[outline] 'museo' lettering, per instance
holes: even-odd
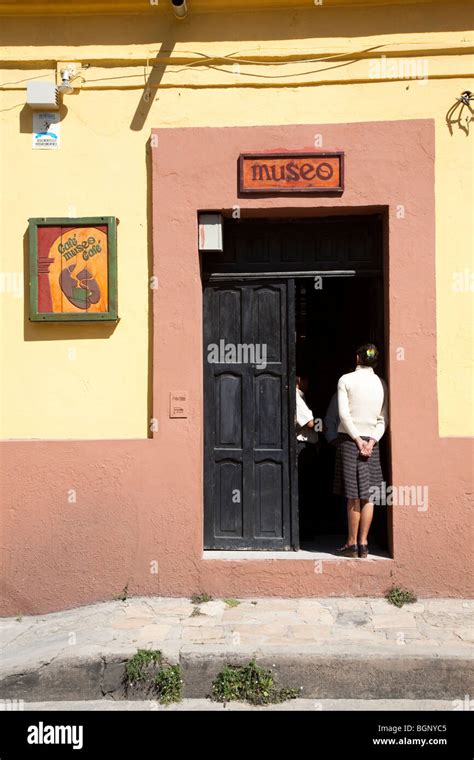
[[[95,237],[91,236],[81,242],[77,243],[76,235],[73,235],[64,242],[60,243],[58,247],[59,253],[63,256],[65,260],[69,260],[78,254],[82,252],[82,258],[86,261],[97,253],[101,252],[102,249],[100,243],[96,241]]]
[[[239,190],[243,193],[314,193],[343,192],[343,165],[344,155],[341,151],[327,152],[300,151],[292,153],[244,153],[239,156]]]
[[[294,182],[299,180],[310,181],[317,178],[322,181],[327,181],[331,179],[334,173],[333,168],[329,163],[325,162],[314,163],[307,161],[300,164],[294,161],[291,161],[286,164],[253,163],[250,168],[253,181]]]

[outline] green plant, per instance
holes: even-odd
[[[158,650],[151,650],[139,649],[135,655],[126,663],[125,670],[126,683],[129,688],[137,684],[145,682],[148,678],[150,669],[153,669],[162,665],[162,653]]]
[[[160,650],[151,650],[139,649],[135,655],[126,663],[124,679],[125,696],[134,688],[141,687],[145,692],[153,695],[163,704],[180,701],[182,687],[181,670],[179,665],[171,666],[165,665]]]
[[[164,667],[156,676],[154,683],[158,698],[161,704],[168,704],[180,701],[181,699],[182,682],[181,675],[181,670],[179,665]]]
[[[417,601],[416,595],[411,591],[407,589],[400,587],[393,587],[389,590],[388,590],[385,596],[388,602],[400,608],[405,604],[413,603]]]
[[[240,605],[241,602],[239,600],[232,598],[227,598],[229,599],[224,599],[224,602],[230,607],[235,607],[239,605]]]
[[[263,705],[273,703],[277,703],[296,698],[299,690],[279,688],[275,685],[273,674],[270,670],[258,666],[255,661],[251,661],[248,665],[240,666],[227,665],[217,676],[212,685],[212,699],[219,702],[244,701],[257,705]]]
[[[193,594],[191,598],[191,602],[195,605],[197,605],[211,601],[212,601],[213,597],[207,593],[203,592],[204,593],[197,593]]]
[[[202,614],[198,606],[194,606],[193,610],[191,614],[191,617],[201,616]]]

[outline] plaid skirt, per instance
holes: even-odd
[[[370,458],[361,456],[356,443],[348,434],[338,433],[334,485],[334,493],[349,498],[369,499],[371,495],[370,488],[381,488],[383,477],[380,461],[379,443],[375,443]],[[369,437],[361,437],[366,441]]]

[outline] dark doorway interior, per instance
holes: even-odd
[[[306,398],[316,418],[324,419],[331,398],[336,391],[338,377],[355,369],[355,348],[366,342],[374,342],[380,349],[380,360],[377,372],[383,377],[385,364],[384,355],[383,283],[381,275],[341,275],[297,280],[295,298],[296,352],[296,372],[307,376],[309,385]],[[308,542],[318,547],[321,538],[327,536],[344,536],[347,526],[345,500],[332,494],[335,453],[335,449],[321,432],[319,451],[308,464],[311,476],[304,477],[303,490],[299,505],[300,527],[300,539],[303,549]],[[387,541],[386,516],[378,508],[375,515],[372,534],[378,546],[385,549]],[[383,466],[386,458],[382,450]]]

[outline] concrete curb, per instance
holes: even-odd
[[[462,699],[464,695],[473,693],[474,679],[474,661],[460,656],[430,657],[410,654],[403,658],[369,654],[362,656],[306,653],[287,655],[254,653],[257,663],[273,669],[279,686],[299,689],[302,698],[333,699],[430,699],[437,700]],[[123,680],[127,658],[122,654],[116,655],[54,659],[39,666],[31,666],[20,672],[3,675],[0,679],[0,699],[22,699],[30,701],[69,700],[125,699]],[[248,663],[252,655],[232,652],[215,654],[203,653],[180,653],[178,660],[183,672],[183,697],[195,699],[204,698],[210,694],[212,682],[224,665]],[[144,690],[134,689],[133,695],[129,694],[128,699],[149,699]]]

